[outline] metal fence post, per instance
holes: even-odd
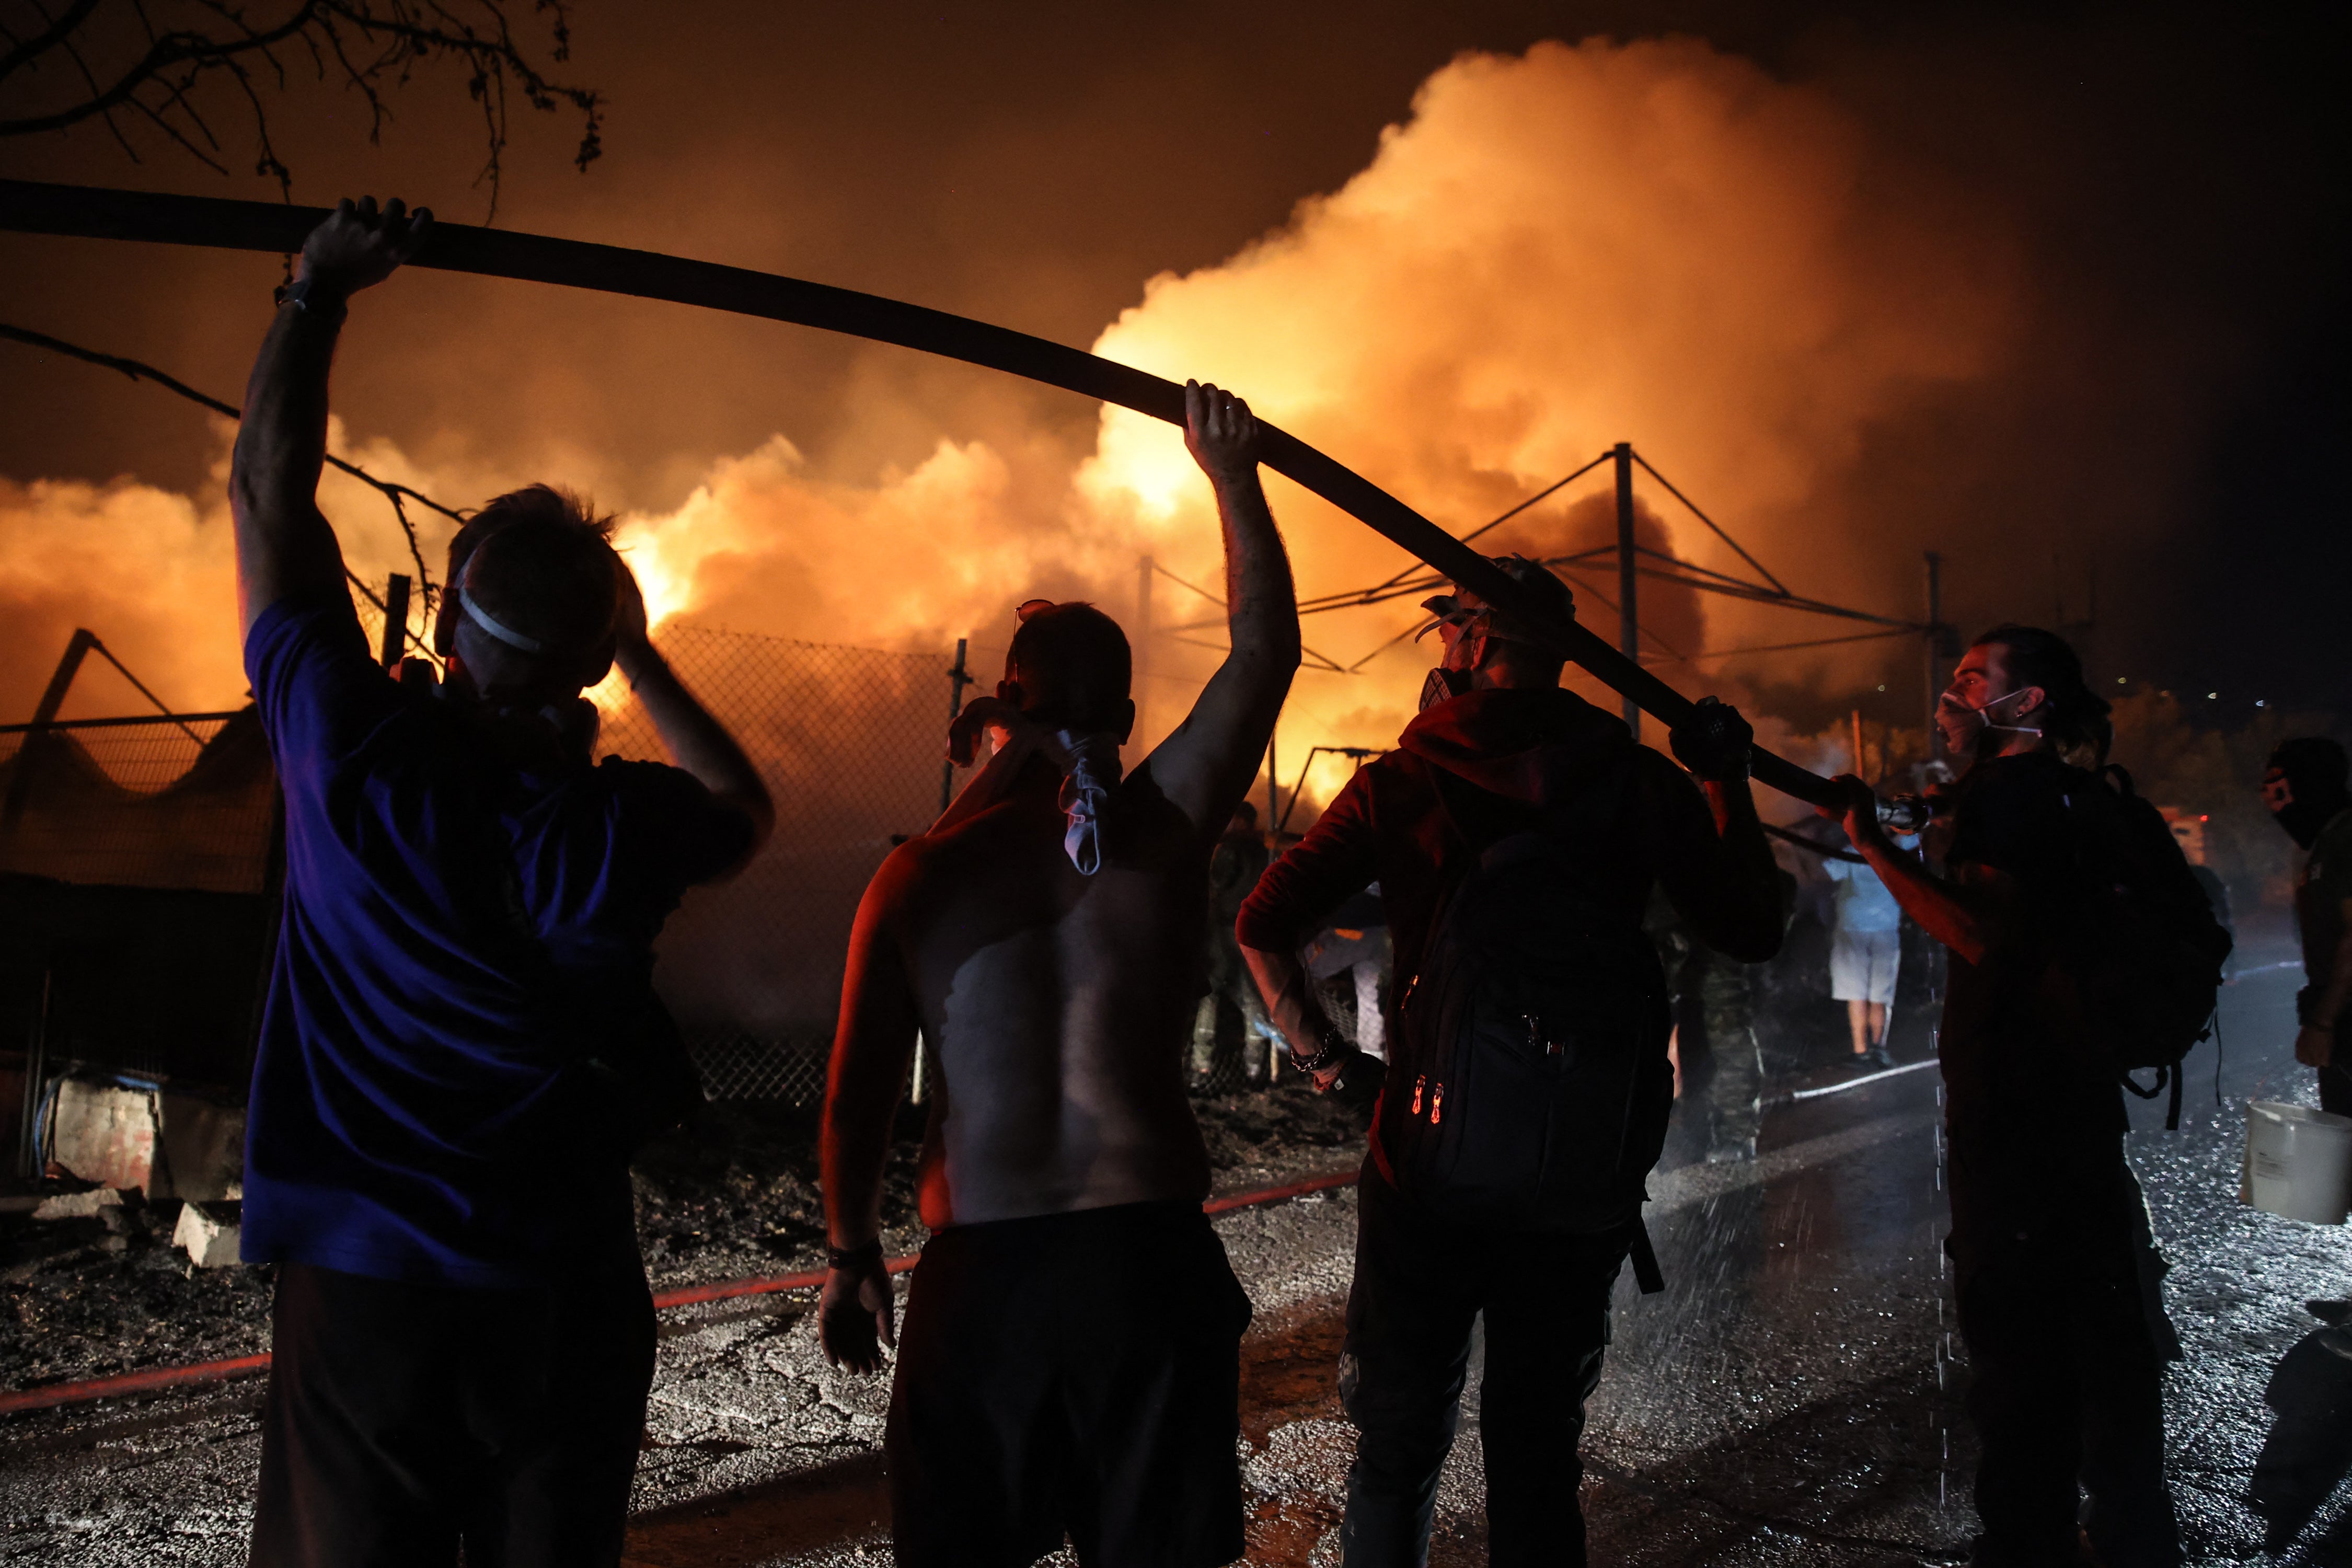
[[[955,663],[948,673],[950,688],[950,719],[951,726],[960,714],[964,686],[974,683],[974,679],[968,673],[966,662],[968,638],[958,638]],[[939,810],[944,814],[953,801],[955,763],[950,760],[943,763]]]
[[[1633,452],[1630,443],[1620,442],[1614,447],[1621,628],[1620,650],[1627,659],[1638,663],[1639,653],[1634,523],[1635,518],[1632,472]],[[1632,697],[1623,701],[1623,719],[1638,742],[1641,734],[1642,710]]]
[[[389,577],[384,604],[384,622],[382,635],[380,661],[387,671],[398,672],[404,647],[407,615],[412,584],[411,580],[406,574],[394,574]]]

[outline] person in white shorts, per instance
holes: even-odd
[[[1838,858],[1823,858],[1822,868],[1836,885],[1830,964],[1832,997],[1846,1003],[1855,1058],[1883,1067],[1895,1065],[1885,1042],[1899,965],[1901,910],[1883,881],[1868,865]],[[1916,837],[1906,837],[1896,841],[1906,851],[1916,848]]]

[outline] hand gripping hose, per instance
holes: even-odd
[[[910,348],[1041,382],[1182,426],[1183,390],[1173,383],[1061,344],[973,320],[861,292],[737,268],[603,245],[438,222],[410,265],[648,298],[794,323]],[[1484,600],[1551,633],[1572,660],[1673,730],[1692,722],[1696,704],[1571,618],[1564,619],[1474,550],[1365,479],[1280,429],[1265,424],[1262,462],[1351,515]],[[0,231],[190,245],[282,254],[295,252],[329,211],[265,203],[0,180]],[[1840,797],[1829,781],[1759,747],[1751,763],[1755,780],[1811,804],[1834,805]]]

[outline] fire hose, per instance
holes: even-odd
[[[438,222],[410,265],[658,300],[798,324],[922,351],[1063,388],[1181,426],[1183,390],[1171,382],[1062,344],[961,316],[842,288],[658,253]],[[1339,463],[1272,425],[1264,425],[1263,463],[1352,516],[1489,604],[1549,634],[1568,658],[1672,730],[1689,726],[1697,717],[1696,704],[1426,518]],[[0,179],[0,231],[143,241],[285,254],[297,252],[327,209]],[[1835,805],[1841,796],[1829,780],[1759,747],[1750,765],[1755,780],[1811,805]]]

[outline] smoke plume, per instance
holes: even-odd
[[[1459,532],[1495,516],[1620,440],[1628,440],[1801,593],[1912,614],[1910,573],[1840,497],[1871,433],[1932,390],[1993,375],[2013,351],[2016,264],[2000,222],[1919,171],[1890,163],[1831,97],[1692,41],[1591,43],[1464,56],[1430,77],[1361,172],[1218,267],[1150,279],[1095,349],[1170,377],[1212,379],[1248,396],[1256,409]],[[714,465],[680,507],[627,515],[620,537],[658,614],[821,642],[937,649],[961,634],[1000,651],[1020,599],[1090,596],[1132,625],[1143,556],[1200,589],[1219,589],[1218,533],[1208,489],[1171,427],[1110,409],[1078,461],[1056,431],[940,435],[926,459],[856,483],[815,475],[793,430]],[[126,481],[101,488],[36,481],[0,491],[12,545],[0,570],[8,705],[24,710],[71,625],[91,625],[175,705],[224,706],[239,698],[223,508]],[[1350,673],[1302,672],[1278,743],[1294,760],[1313,744],[1387,745],[1410,714],[1429,649],[1391,641],[1415,621],[1411,600],[1309,619],[1306,641]],[[1363,587],[1411,564],[1393,547],[1278,479],[1268,481],[1304,595]],[[1153,589],[1154,638],[1143,655],[1146,738],[1172,727],[1217,656],[1219,610],[1163,575]],[[1659,661],[1849,629],[1649,585],[1643,603]],[[1485,538],[1483,547],[1549,555],[1613,538],[1604,468]],[[346,482],[324,499],[362,576],[402,569],[406,552],[371,494]],[[448,501],[470,503],[536,474],[436,470],[378,443],[362,458]],[[1700,524],[1644,478],[1644,539],[1709,567],[1739,569]],[[1740,692],[1731,664],[1665,668],[1685,689]],[[1578,594],[1588,624],[1614,637],[1607,567]],[[1825,679],[1841,656],[1833,649],[1775,664],[1776,683]],[[1327,759],[1309,792],[1328,795],[1346,764]]]

